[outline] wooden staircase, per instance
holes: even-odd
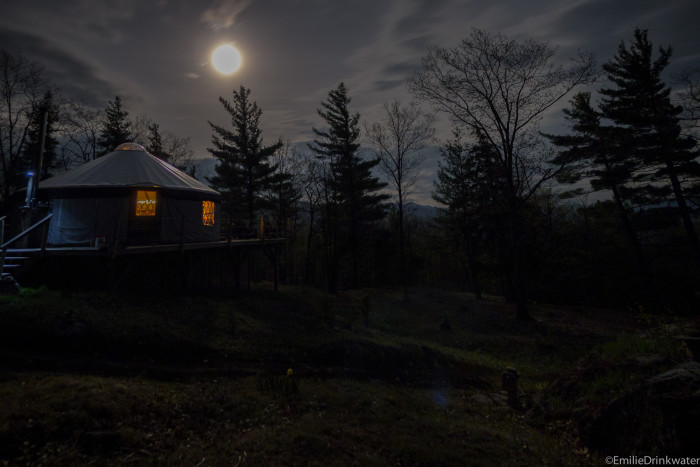
[[[3,278],[17,275],[32,257],[22,255],[26,254],[26,250],[20,249],[8,249],[0,254],[1,255],[7,255],[0,258],[0,265],[1,277]]]
[[[26,262],[38,254],[42,254],[45,252],[49,221],[53,217],[53,213],[48,215],[8,241],[4,242],[0,241],[0,281],[12,282],[13,276],[29,263]],[[10,248],[15,242],[26,237],[32,232],[41,227],[43,228],[41,244],[40,248]],[[2,230],[0,235],[0,239],[4,240],[4,218],[2,218]]]

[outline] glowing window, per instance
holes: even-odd
[[[156,214],[156,191],[146,191],[141,190],[137,191],[136,208],[136,217],[154,217]]]
[[[212,201],[202,201],[203,215],[203,225],[207,226],[211,226],[215,225],[215,203]]]

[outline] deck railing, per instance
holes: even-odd
[[[47,244],[49,222],[53,216],[53,214],[49,214],[42,219],[29,227],[6,242],[0,244],[0,278],[3,272],[5,259],[7,255],[8,250],[11,245],[29,235],[40,227],[42,227],[41,252],[45,252]],[[4,233],[4,217],[2,227]]]
[[[276,238],[284,238],[287,232],[285,228],[278,228],[265,217],[260,217],[259,222],[255,222],[250,226],[247,219],[233,219],[223,212],[221,219],[221,240],[248,240],[257,239],[262,240]]]
[[[53,214],[49,214],[45,216],[45,217],[29,227],[6,242],[5,242],[0,245],[0,249],[6,250],[8,247],[17,241],[25,237],[34,231],[41,227],[43,228],[42,235],[41,247],[42,251],[45,251],[48,234],[48,223],[53,216]]]

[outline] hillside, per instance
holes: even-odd
[[[471,295],[432,289],[415,290],[406,301],[399,291],[374,289],[341,293],[334,297],[311,289],[285,288],[279,293],[259,290],[233,297],[189,298],[149,298],[25,289],[17,296],[0,296],[0,391],[3,403],[0,412],[0,462],[12,464],[111,465],[133,462],[160,465],[527,465],[594,465],[602,458],[581,443],[572,419],[542,418],[532,413],[533,400],[585,355],[617,348],[614,342],[641,329],[634,314],[592,309],[533,306],[534,322],[515,322],[511,308],[496,296],[478,302]],[[501,389],[501,375],[508,366],[519,372],[520,409],[510,407]],[[669,368],[675,362],[662,359],[659,369]]]

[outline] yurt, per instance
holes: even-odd
[[[108,154],[65,173],[43,181],[39,184],[37,199],[48,202],[52,215],[48,235],[48,244],[52,246],[86,246],[190,243],[218,241],[220,237],[220,193],[149,153],[140,144],[124,143]]]

